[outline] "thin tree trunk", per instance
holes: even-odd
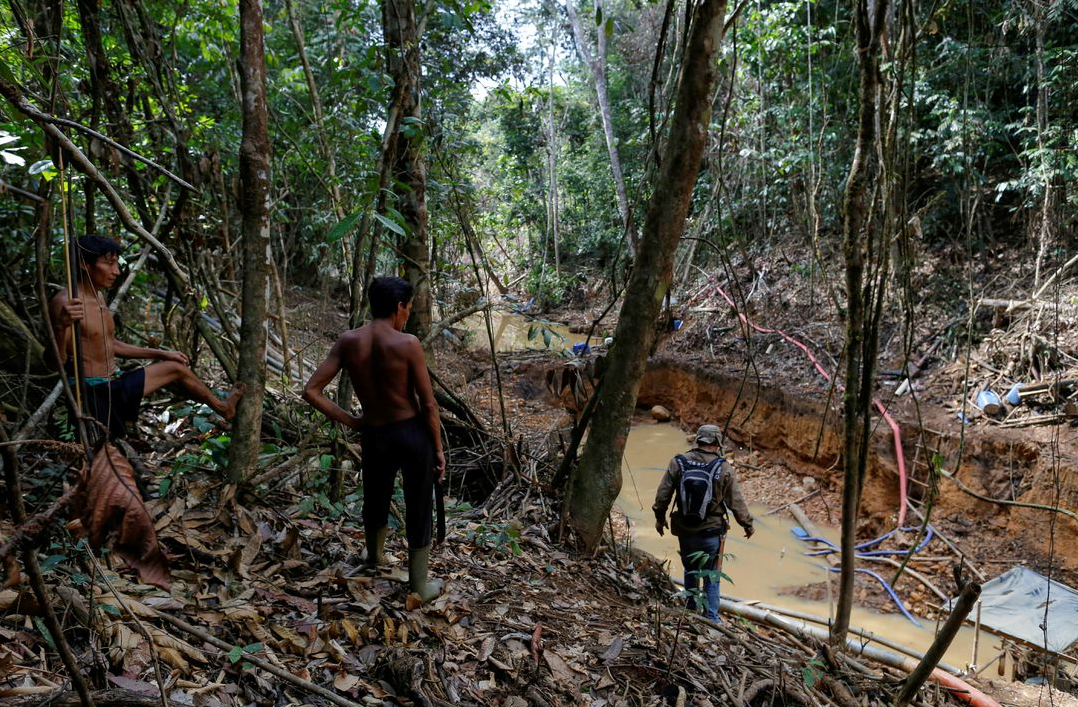
[[[560,246],[557,172],[557,131],[554,107],[554,79],[556,59],[556,34],[552,37],[548,89],[548,107],[549,129],[547,145],[548,151],[548,196],[549,234],[552,243],[554,255],[555,275],[560,279]]]
[[[856,530],[866,466],[870,424],[872,385],[879,329],[865,323],[870,287],[865,278],[866,262],[879,229],[871,197],[877,190],[880,165],[876,148],[879,89],[879,65],[880,39],[888,0],[870,0],[875,4],[870,14],[869,0],[858,0],[855,12],[857,55],[860,68],[860,103],[857,141],[844,196],[844,248],[848,305],[846,327],[846,385],[844,393],[844,471],[840,589],[831,636],[832,646],[844,646],[853,602]]]
[[[1045,3],[1035,0],[1033,12],[1036,31],[1037,100],[1036,106],[1037,136],[1038,152],[1040,156],[1043,179],[1041,186],[1043,193],[1039,218],[1032,229],[1035,233],[1036,249],[1034,280],[1034,289],[1039,289],[1043,275],[1042,270],[1052,244],[1052,226],[1053,222],[1051,171],[1049,152],[1045,148],[1045,136],[1048,126],[1048,91],[1045,81],[1044,45],[1046,31],[1044,13]]]
[[[338,181],[336,177],[335,156],[325,133],[323,108],[318,89],[306,50],[302,26],[294,10],[292,0],[286,0],[285,5],[293,35],[296,42],[299,56],[310,95],[315,119],[319,147],[326,162],[326,167],[329,180],[333,210],[338,221],[345,217],[341,204],[341,196]]]
[[[583,63],[589,67],[594,83],[610,161],[619,210],[624,230],[627,234],[631,253],[634,257],[639,247],[636,226],[629,204],[616,140],[613,129],[612,116],[608,95],[606,71],[606,49],[607,37],[605,29],[605,22],[597,28],[597,45],[594,57],[591,55],[578,14],[574,5],[574,0],[565,0],[565,7],[572,29],[576,47]],[[596,12],[601,13],[603,8],[602,0],[596,0]]]
[[[406,234],[401,245],[404,276],[415,288],[412,311],[406,330],[422,340],[426,338],[433,322],[433,302],[431,293],[425,160],[421,151],[423,126],[421,117],[419,35],[415,14],[414,0],[382,0],[383,24],[387,53],[387,66],[389,73],[400,90],[400,109],[392,174],[404,187],[398,195],[397,208],[404,218]]]
[[[260,0],[240,0],[240,62],[243,128],[240,150],[240,200],[243,259],[242,315],[238,382],[246,385],[246,392],[238,405],[229,455],[229,476],[233,482],[240,482],[256,469],[259,449],[265,379],[265,362],[268,330],[267,317],[269,248],[270,146],[267,127],[266,78],[263,38],[263,18]]]
[[[630,423],[646,362],[655,334],[655,322],[670,286],[675,252],[684,228],[712,116],[711,100],[718,74],[717,52],[724,32],[725,0],[703,0],[697,5],[684,60],[673,119],[657,184],[662,185],[651,197],[645,219],[638,257],[625,293],[615,337],[596,404],[596,412],[590,430],[589,439],[571,486],[570,521],[586,549],[594,549],[602,537],[603,527],[621,487],[621,464]]]

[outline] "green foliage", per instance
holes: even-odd
[[[812,688],[819,680],[826,665],[821,659],[813,656],[801,670],[803,681],[806,688]]]
[[[503,522],[486,521],[468,527],[464,534],[465,539],[480,547],[490,550],[496,554],[510,554],[518,557],[523,554],[519,544],[521,535],[519,525],[516,521]]]

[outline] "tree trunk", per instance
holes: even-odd
[[[635,223],[628,201],[616,139],[614,134],[607,87],[606,66],[606,39],[605,23],[612,20],[607,19],[597,30],[596,56],[592,57],[584,34],[581,22],[572,0],[566,0],[565,5],[572,29],[576,47],[583,63],[589,67],[594,83],[610,161],[619,210],[625,232],[628,236],[630,251],[634,258],[639,246]],[[596,13],[602,13],[602,0],[596,0]]]
[[[627,287],[604,380],[600,389],[588,442],[570,488],[570,521],[587,550],[597,546],[609,512],[620,490],[622,457],[648,354],[655,336],[655,322],[671,283],[674,255],[683,230],[707,137],[712,111],[711,99],[719,72],[716,54],[722,39],[726,0],[702,0],[696,9],[665,154],[655,183],[663,187],[655,190],[648,207],[636,264]]]
[[[846,333],[846,385],[844,393],[844,471],[840,589],[834,622],[831,628],[831,641],[834,646],[844,647],[853,601],[857,520],[866,467],[870,423],[872,387],[879,328],[865,322],[870,286],[865,279],[866,262],[879,228],[871,195],[875,193],[880,169],[876,148],[879,87],[879,65],[880,39],[888,0],[872,0],[874,6],[870,14],[869,0],[858,0],[855,12],[857,35],[856,53],[860,67],[859,122],[857,141],[844,196],[844,251],[846,267],[847,310]],[[888,249],[882,248],[881,258]]]
[[[548,89],[548,109],[549,129],[547,142],[548,162],[548,230],[553,249],[555,271],[556,279],[560,281],[560,250],[559,211],[557,173],[557,129],[554,106],[554,95],[555,89],[554,82],[557,42],[555,33],[551,40],[551,50]],[[540,291],[546,283],[540,282]]]
[[[392,177],[404,186],[397,195],[397,208],[404,218],[406,234],[401,245],[404,276],[415,288],[412,311],[406,330],[422,340],[426,338],[433,322],[426,194],[426,165],[421,149],[425,128],[421,122],[419,36],[415,15],[414,0],[383,0],[382,7],[388,72],[400,90],[400,109]]]
[[[314,74],[307,55],[301,22],[294,10],[292,0],[285,0],[286,10],[311,98],[312,108],[315,120],[319,147],[323,158],[326,162],[327,174],[330,187],[330,195],[335,216],[339,222],[346,216],[341,205],[342,200],[335,165],[335,153],[325,132],[323,107]]]
[[[246,393],[238,404],[229,456],[229,474],[232,482],[239,482],[256,469],[259,448],[265,378],[265,361],[267,341],[267,318],[269,242],[270,150],[267,125],[266,80],[263,39],[263,18],[261,0],[240,0],[240,50],[241,100],[243,120],[240,154],[240,204],[243,257],[242,316],[238,382],[246,385]]]

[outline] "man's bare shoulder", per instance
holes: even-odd
[[[340,348],[350,348],[369,338],[370,335],[367,326],[357,328],[348,330],[339,335],[336,341],[335,345]]]

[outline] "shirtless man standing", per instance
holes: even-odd
[[[398,277],[375,277],[367,291],[373,320],[368,324],[341,334],[303,389],[303,398],[332,421],[362,432],[364,501],[362,511],[367,542],[367,565],[381,564],[396,471],[400,468],[405,501],[406,531],[409,550],[409,586],[425,602],[441,594],[442,581],[427,579],[432,528],[432,495],[435,471],[440,482],[446,470],[440,434],[439,409],[434,397],[422,346],[416,337],[401,332],[410,314],[414,290],[411,284]],[[348,374],[363,410],[361,416],[352,415],[331,401],[323,391],[342,369]]]
[[[77,239],[78,275],[75,297],[65,289],[56,294],[50,302],[50,314],[55,340],[63,360],[62,369],[74,382],[74,367],[70,357],[72,324],[80,322],[79,353],[82,370],[85,411],[107,427],[110,439],[126,436],[126,423],[136,421],[142,397],[172,383],[178,383],[193,400],[205,403],[226,420],[232,420],[239,399],[246,389],[243,384],[236,386],[224,400],[219,399],[190,369],[188,356],[181,352],[139,347],[115,339],[113,318],[102,293],[112,286],[119,275],[118,259],[120,247],[114,240],[98,236],[84,236]],[[125,373],[116,368],[116,358],[154,359],[159,362]]]

